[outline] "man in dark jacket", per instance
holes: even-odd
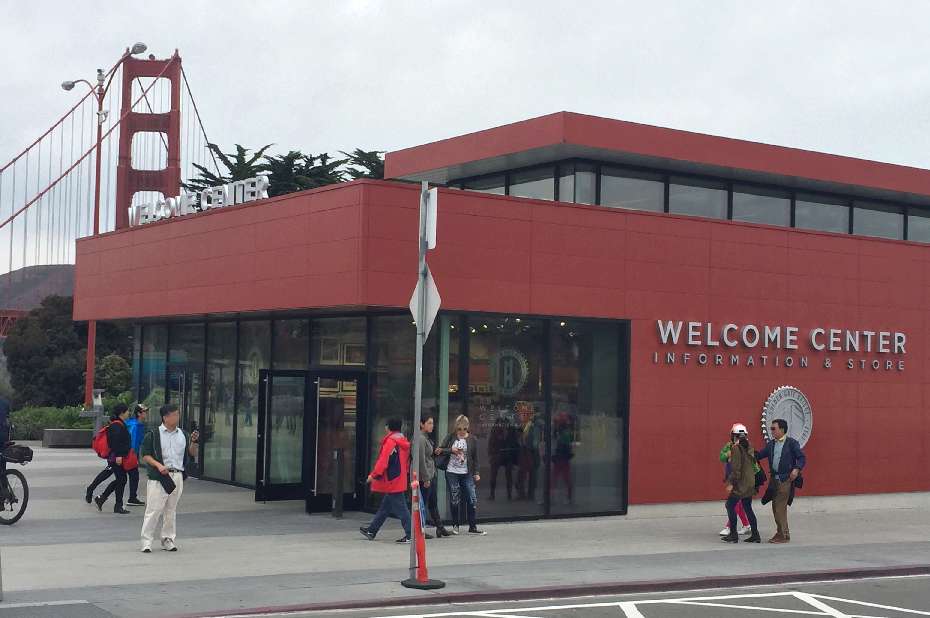
[[[127,474],[123,466],[123,459],[129,455],[131,448],[131,438],[125,424],[130,414],[128,405],[120,403],[115,406],[112,415],[112,419],[106,430],[110,454],[108,458],[109,466],[115,478],[99,497],[94,498],[97,508],[101,510],[109,495],[115,491],[115,498],[114,513],[121,514],[127,514],[131,512],[123,507],[123,501],[124,490],[127,480]]]
[[[758,462],[768,457],[770,464],[770,486],[767,494],[772,494],[772,507],[777,530],[775,534],[768,543],[788,543],[790,539],[787,516],[787,507],[793,484],[806,464],[806,458],[797,440],[787,436],[788,428],[787,420],[782,419],[774,419],[769,427],[772,438],[761,451],[756,452]]]
[[[410,443],[401,432],[402,420],[394,418],[387,421],[385,436],[382,440],[378,458],[366,482],[371,484],[372,491],[384,493],[379,508],[368,527],[360,527],[360,531],[368,540],[373,540],[387,518],[392,515],[400,519],[405,533],[404,537],[397,539],[397,543],[409,543],[411,538],[411,517],[406,498],[406,491],[409,477]]]

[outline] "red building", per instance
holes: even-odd
[[[930,387],[925,313],[930,261],[930,171],[566,113],[559,113],[387,154],[386,181],[358,181],[151,223],[78,241],[74,319],[128,320],[138,324],[136,374],[140,400],[181,402],[187,425],[203,428],[202,477],[256,487],[258,497],[314,497],[317,508],[327,508],[334,486],[332,449],[346,452],[345,499],[354,507],[364,507],[363,473],[388,415],[411,417],[414,330],[407,307],[416,277],[418,182],[440,185],[438,243],[428,260],[444,301],[427,349],[425,406],[443,433],[460,412],[469,415],[481,448],[480,514],[486,518],[624,512],[628,504],[716,499],[722,494],[718,452],[733,422],[744,422],[760,447],[763,407],[777,387],[797,387],[772,399],[768,415],[789,419],[789,432],[807,440],[807,494],[825,495],[926,490],[930,478],[925,459]]]

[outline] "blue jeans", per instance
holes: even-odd
[[[378,510],[368,528],[372,534],[376,534],[389,516],[397,517],[400,520],[407,537],[411,537],[411,518],[409,509],[406,500],[406,494],[403,492],[384,494]]]
[[[476,527],[476,518],[477,496],[476,489],[473,476],[469,474],[460,474],[446,471],[446,477],[449,488],[453,520],[453,525],[458,526],[462,524],[461,509],[461,504],[464,500],[466,509],[468,522],[470,528]]]

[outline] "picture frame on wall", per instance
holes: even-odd
[[[337,338],[329,337],[320,337],[320,347],[319,360],[320,364],[333,364],[337,365],[341,363],[341,360],[339,342]]]
[[[363,344],[352,344],[348,343],[343,345],[343,364],[355,366],[364,366],[366,363],[366,346]]]

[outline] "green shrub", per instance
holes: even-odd
[[[20,440],[40,440],[44,429],[92,429],[94,425],[92,418],[79,418],[80,406],[60,408],[48,407],[29,407],[14,411],[11,415],[10,421],[15,427],[14,438]]]

